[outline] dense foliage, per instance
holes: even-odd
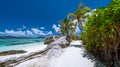
[[[61,27],[60,31],[62,35],[67,35],[71,36],[72,39],[76,39],[76,35],[75,31],[78,23],[79,28],[82,33],[81,34],[80,39],[82,39],[84,43],[87,50],[89,51],[101,61],[107,66],[105,67],[120,67],[120,0],[112,0],[112,1],[107,7],[101,8],[97,8],[96,10],[89,12],[91,10],[87,7],[84,7],[81,3],[78,7],[77,10],[73,13],[68,14],[67,18],[66,18],[62,21],[60,23]],[[87,21],[85,25],[84,27],[83,25],[83,21],[84,23],[87,17]],[[79,21],[75,23],[74,20],[75,20]],[[85,14],[89,14],[87,12],[91,13],[88,15]],[[84,32],[82,31],[84,28]]]
[[[88,17],[88,21],[85,26],[85,32],[82,33],[81,37],[84,42],[87,49],[87,50],[91,51],[94,55],[106,64],[107,67],[120,67],[120,52],[119,54],[120,48],[120,0],[114,0],[105,8],[97,8],[96,11],[92,12],[92,14]]]

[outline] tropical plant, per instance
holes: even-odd
[[[83,22],[85,22],[85,20],[87,17],[86,13],[91,11],[90,10],[89,8],[84,6],[81,4],[80,4],[77,9],[74,13],[70,13],[69,12],[68,17],[71,17],[72,16],[74,21],[74,19],[77,19],[78,20],[79,28],[82,33],[83,27]]]
[[[120,48],[120,4],[120,0],[112,0],[112,2],[105,8],[99,8],[89,16],[88,21],[85,26],[85,32],[82,33],[81,37],[84,42],[87,49],[88,50],[91,52],[103,62],[106,64],[106,67],[120,67],[120,62],[119,64],[120,60],[119,61],[120,57],[120,52],[119,54]]]
[[[71,31],[72,33],[73,27],[72,28],[73,24],[69,19],[65,18],[65,19],[60,21],[59,23],[61,26],[60,31],[59,32],[63,35],[70,36]]]

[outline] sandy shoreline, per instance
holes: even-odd
[[[67,46],[69,47],[63,49],[62,51],[63,51],[61,55],[59,56],[54,56],[50,58],[47,57],[47,55],[44,55],[41,57],[34,58],[32,59],[19,64],[16,66],[14,67],[94,67],[95,63],[95,62],[90,59],[89,59],[86,57],[84,57],[84,53],[85,51],[84,47],[75,47],[75,45],[79,45],[80,46],[82,45],[82,41],[77,41],[79,40],[71,42],[70,46]],[[0,56],[0,61],[3,61],[10,58],[20,57],[21,56],[34,52],[45,49],[47,45],[41,45],[39,46],[32,46],[27,48],[23,48],[23,50],[28,51],[27,53],[23,54],[10,55],[6,56]]]
[[[2,61],[12,58],[16,57],[16,58],[21,56],[26,55],[30,53],[42,50],[46,48],[48,46],[46,45],[41,44],[39,45],[35,45],[28,47],[26,47],[22,49],[19,50],[21,50],[28,51],[25,53],[20,54],[8,55],[4,56],[0,56],[0,61]]]
[[[28,53],[33,52],[34,52],[45,49],[47,46],[48,45],[40,44],[41,45],[37,45],[33,46],[35,45],[25,48],[21,49],[27,51]]]

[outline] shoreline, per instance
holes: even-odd
[[[16,45],[6,46],[0,47],[0,52],[2,52],[12,50],[23,50],[24,48],[28,48],[32,46],[36,46],[43,45],[43,42],[35,42],[33,43],[22,44]]]
[[[80,66],[85,67],[93,67],[97,64],[96,63],[95,57],[90,58],[88,58],[92,56],[91,55],[85,55],[88,54],[85,49],[83,45],[81,40],[77,40],[73,41],[69,44],[71,45],[67,47],[62,49],[62,53],[58,56],[54,56],[53,54],[53,56],[49,58],[48,54],[41,56],[41,53],[39,57],[36,57],[21,63],[15,66],[16,67],[82,67]],[[12,58],[17,58],[25,55],[29,55],[31,53],[37,52],[43,50],[48,46],[43,44],[41,45],[33,46],[35,45],[25,48],[22,49],[29,52],[23,54],[19,54],[4,56],[0,56],[0,61],[4,61],[9,59]]]
[[[58,56],[53,56],[50,58],[49,59],[47,55],[44,55],[41,57],[34,58],[32,59],[19,64],[16,66],[14,67],[94,67],[95,63],[96,62],[92,60],[94,59],[89,59],[86,57],[84,57],[84,55],[85,49],[83,48],[82,41],[77,41],[79,40],[71,42],[70,46],[66,47],[67,48],[62,49],[62,54]],[[77,45],[81,47],[77,47],[74,45]]]
[[[21,56],[26,55],[30,53],[31,53],[45,49],[47,46],[48,45],[39,44],[41,45],[35,45],[23,48],[24,49],[17,49],[19,50],[23,50],[28,52],[20,54],[8,55],[4,56],[0,56],[0,61],[4,61],[11,58],[16,58]]]

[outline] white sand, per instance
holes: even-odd
[[[71,46],[74,45],[72,46],[77,45],[82,45],[83,42],[80,40],[73,40],[70,44]]]
[[[83,54],[85,50],[86,49],[82,48],[74,47],[74,45],[82,45],[82,41],[72,41],[71,44],[72,45],[68,47],[64,49],[63,48],[63,53],[59,56],[55,57],[57,56],[50,58],[49,59],[47,55],[40,57],[29,60],[20,64],[14,67],[94,67],[94,62],[90,62],[92,61],[90,60],[85,57],[83,57]],[[44,49],[46,46],[44,45],[40,45],[42,46],[34,46],[27,48],[22,49],[28,51],[28,53],[33,52]],[[7,57],[11,57],[12,56],[12,57],[16,55],[13,55]],[[20,56],[21,54],[20,55],[18,54],[15,56]],[[1,59],[2,58],[4,57],[0,57],[0,61]]]
[[[85,49],[83,48],[79,48],[72,46],[70,47],[65,48],[63,54],[59,57],[55,59],[53,59],[50,63],[49,67],[94,67],[94,62],[91,62],[91,60],[89,60],[85,57],[83,57],[83,54]],[[83,42],[81,41],[74,41],[70,43],[72,44],[70,45],[83,45],[81,43]]]
[[[26,48],[20,49],[23,50],[27,51],[27,53],[20,54],[10,55],[4,56],[0,56],[0,61],[4,61],[9,59],[12,58],[14,59],[16,56],[16,58],[21,56],[26,55],[29,53],[35,52],[41,50],[45,49],[47,45],[36,45],[34,47],[34,45]]]
[[[66,48],[64,52],[61,56],[57,58],[52,60],[50,63],[50,67],[93,67],[94,65],[93,61],[92,63],[91,60],[86,59],[88,58],[83,57],[82,53],[83,55],[83,50],[79,48],[73,47],[69,47],[67,48]]]
[[[85,57],[83,57],[83,54],[85,49],[83,48],[74,47],[73,45],[82,45],[82,41],[72,41],[71,44],[73,46],[66,47],[68,48],[63,49],[63,53],[59,56],[50,58],[49,59],[46,55],[42,57],[36,58],[33,59],[20,64],[15,67],[94,67],[94,62],[90,62],[92,61],[90,60]]]
[[[34,52],[45,49],[47,45],[36,45],[34,46],[35,45],[25,48],[21,49],[27,51],[29,53]]]
[[[44,57],[40,57],[32,59],[28,61],[22,63],[14,67],[48,67],[50,59],[47,59],[47,56],[42,56]]]

